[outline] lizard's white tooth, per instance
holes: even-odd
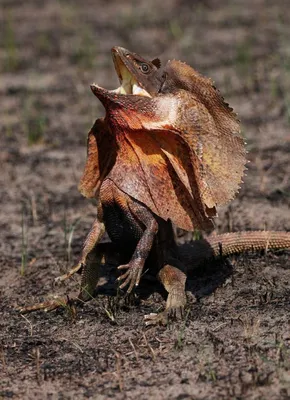
[[[141,91],[142,93],[142,90],[139,86],[134,83],[132,87],[132,92],[134,95],[138,95]]]
[[[151,97],[148,92],[140,87],[134,83],[132,89],[132,93],[135,95]]]

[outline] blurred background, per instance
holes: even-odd
[[[174,58],[184,61],[212,79],[242,120],[243,134],[247,138],[250,164],[246,182],[234,203],[221,211],[221,219],[217,221],[218,229],[287,228],[285,215],[289,212],[290,88],[290,47],[289,42],[290,22],[290,8],[285,6],[285,0],[220,1],[210,0],[199,1],[171,0],[161,2],[153,1],[51,0],[46,2],[38,0],[0,0],[0,93],[1,97],[0,118],[1,145],[0,149],[1,171],[1,214],[0,223],[3,253],[19,260],[21,252],[23,229],[27,231],[28,245],[31,259],[39,251],[43,255],[43,239],[54,254],[63,246],[67,246],[68,237],[73,231],[77,239],[71,241],[79,251],[78,237],[83,237],[95,214],[95,207],[78,193],[77,186],[85,160],[87,132],[96,118],[103,115],[103,108],[90,91],[89,84],[95,82],[108,88],[116,88],[118,84],[109,49],[115,45],[123,46],[148,58],[160,57],[164,61]]]

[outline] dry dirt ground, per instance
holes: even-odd
[[[57,288],[52,281],[76,261],[84,238],[96,214],[95,206],[78,193],[77,186],[85,160],[86,134],[94,119],[103,114],[102,108],[90,91],[89,84],[94,81],[106,87],[118,86],[109,52],[112,45],[122,45],[145,56],[182,59],[213,79],[240,116],[248,146],[250,162],[244,184],[236,200],[222,210],[216,224],[217,232],[256,229],[290,230],[289,206],[290,146],[290,9],[284,0],[196,1],[78,1],[0,0],[0,119],[1,123],[0,228],[0,399],[76,399],[87,398],[148,399],[290,399],[290,329],[289,294],[290,272],[289,251],[261,254],[243,254],[226,262],[207,265],[189,279],[188,287],[197,297],[187,310],[185,320],[165,327],[144,327],[143,315],[160,309],[165,303],[157,293],[133,306],[120,299],[103,295],[75,310],[68,307],[54,312],[20,315],[16,308],[48,298],[53,293],[76,293],[79,276]]]

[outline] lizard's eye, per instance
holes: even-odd
[[[140,68],[143,73],[148,73],[150,69],[149,68],[148,64],[144,63],[142,63],[141,65],[140,63]]]

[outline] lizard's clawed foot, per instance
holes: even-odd
[[[183,319],[184,315],[184,308],[186,304],[186,296],[184,291],[177,290],[170,293],[168,295],[165,311],[158,313],[150,313],[144,317],[146,326],[153,325],[167,325],[169,320],[176,320]]]
[[[77,272],[83,267],[83,263],[81,260],[79,263],[68,272],[65,274],[55,278],[54,281],[56,283],[62,282],[63,281],[69,278]]]
[[[120,285],[120,289],[122,289],[129,285],[128,290],[127,288],[127,293],[130,293],[134,287],[134,286],[138,286],[140,281],[143,268],[143,263],[139,261],[141,260],[135,259],[137,260],[131,260],[128,264],[120,265],[117,269],[122,270],[127,269],[127,271],[118,278],[118,281],[125,281]]]
[[[176,308],[166,309],[165,311],[158,313],[151,313],[147,315],[144,316],[146,326],[153,325],[167,325],[169,321],[174,321],[183,319],[184,315],[184,307],[178,307],[180,308]]]
[[[168,323],[168,316],[167,311],[163,311],[165,312],[155,313],[151,313],[144,316],[145,324],[146,326],[155,325],[167,325]]]
[[[48,312],[61,307],[65,307],[69,305],[70,304],[72,300],[67,297],[68,298],[61,298],[57,297],[52,300],[40,303],[35,304],[31,306],[24,307],[17,309],[22,313],[26,313],[41,310]]]

